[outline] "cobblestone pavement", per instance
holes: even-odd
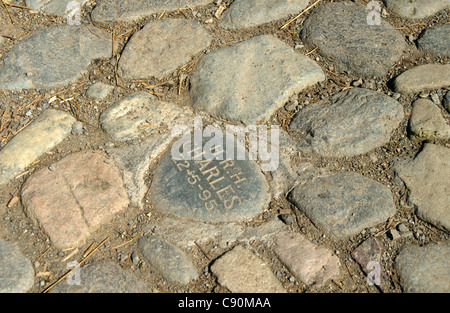
[[[449,5],[448,0],[344,1],[316,0],[79,0],[1,0],[0,19],[0,292],[159,292],[244,293],[450,292],[449,237],[450,118]],[[248,131],[241,137],[220,138],[230,128]],[[194,159],[176,159],[176,153],[193,151]],[[197,146],[186,149],[192,134]],[[243,145],[243,160],[237,157]],[[216,158],[201,158],[205,153]]]

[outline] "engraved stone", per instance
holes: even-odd
[[[172,157],[171,148],[162,156],[155,173],[149,199],[154,207],[162,212],[186,218],[207,222],[226,222],[239,221],[251,218],[260,213],[268,204],[270,197],[267,183],[257,163],[247,158],[243,160],[220,160],[216,158],[211,160],[203,158],[199,160],[176,160]]]

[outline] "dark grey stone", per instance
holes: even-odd
[[[315,225],[326,232],[340,238],[351,236],[357,234],[365,228],[373,226],[384,222],[390,217],[395,214],[395,208],[392,195],[389,188],[375,181],[353,172],[342,172],[338,173],[333,173],[326,176],[318,177],[307,183],[298,186],[289,194],[289,200],[295,204],[300,210],[304,212]]]
[[[173,160],[171,154],[171,148],[162,156],[155,173],[149,199],[155,208],[164,213],[173,214],[182,217],[207,222],[229,222],[249,219],[260,213],[267,206],[270,199],[270,194],[268,190],[268,185],[257,163],[247,158],[243,160]]]
[[[338,93],[330,98],[311,105],[300,111],[293,118],[290,125],[290,129],[303,136],[301,142],[302,146],[301,150],[305,152],[312,152],[325,157],[348,157],[365,153],[388,142],[392,132],[399,124],[403,120],[404,114],[401,104],[383,93],[361,88],[354,88]]]
[[[443,105],[446,110],[450,113],[450,92],[447,92],[442,102]]]
[[[30,261],[23,255],[16,243],[0,240],[0,293],[23,293],[28,291],[32,286],[34,282],[34,271]]]
[[[79,270],[80,275],[78,278],[74,275],[70,276],[51,289],[49,293],[146,293],[151,291],[146,284],[140,281],[135,277],[117,265],[107,261],[99,261],[88,265],[82,266]],[[79,286],[77,283],[77,279],[79,279]]]
[[[282,0],[235,0],[225,12],[223,13],[221,27],[233,29],[252,27],[277,20],[285,17],[291,14],[296,14],[306,8],[308,4],[309,0],[288,0],[290,1]]]
[[[442,55],[450,57],[450,40],[449,36],[450,30],[450,24],[441,25],[429,28],[421,35],[417,42],[419,49],[423,51],[438,55]]]
[[[431,243],[421,247],[408,244],[401,248],[395,262],[395,267],[399,274],[401,283],[404,291],[414,293],[450,293],[450,268],[449,264],[450,250],[450,245],[448,240],[440,243]]]
[[[311,49],[318,47],[317,52],[335,64],[339,70],[352,72],[363,77],[378,77],[386,74],[390,67],[399,60],[406,46],[405,41],[401,33],[385,21],[381,19],[381,25],[369,25],[367,21],[368,12],[364,5],[343,1],[345,2],[324,3],[312,12],[305,21],[301,34],[301,38]]]
[[[191,281],[197,279],[199,276],[198,272],[192,261],[184,251],[172,244],[156,236],[147,236],[139,239],[138,244],[140,251],[150,264],[153,267],[171,282],[183,285],[187,285]]]
[[[46,89],[62,87],[82,77],[92,60],[110,56],[112,50],[110,36],[107,32],[90,25],[80,26],[62,24],[48,27],[42,27],[29,36],[17,43],[4,59],[4,65],[0,70],[0,89],[9,90],[17,90],[39,88]]]

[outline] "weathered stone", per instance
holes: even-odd
[[[448,91],[445,96],[442,102],[442,103],[444,107],[447,111],[449,114],[450,112],[450,91]]]
[[[120,171],[111,161],[104,162],[107,158],[102,154],[91,151],[83,151],[68,156],[53,164],[53,171],[45,167],[29,177],[22,188],[22,202],[28,215],[39,224],[55,246],[62,248],[74,247],[83,243],[87,236],[105,222],[109,220],[112,215],[126,208],[130,203],[123,185]]]
[[[277,219],[271,219],[264,223],[258,223],[257,226],[245,228],[242,224],[237,222],[212,224],[167,216],[163,216],[157,219],[153,220],[146,226],[145,230],[150,231],[161,238],[171,242],[175,242],[181,247],[194,247],[198,244],[207,244],[213,240],[220,248],[226,248],[237,242],[248,243],[257,240],[260,242],[271,242],[275,234],[287,228],[282,222]]]
[[[273,248],[274,251],[280,260],[297,279],[308,285],[316,284],[320,286],[339,275],[339,258],[333,254],[329,249],[318,246],[311,242],[302,235],[298,233],[288,232],[283,232],[276,235],[276,243]]]
[[[290,193],[289,198],[297,207],[306,214],[317,227],[339,238],[343,238],[357,234],[365,228],[373,226],[384,222],[390,217],[395,214],[395,208],[392,195],[389,188],[377,182],[356,173],[350,172],[340,172],[318,177],[307,183],[298,186]]]
[[[308,5],[309,0],[239,0],[235,0],[225,12],[223,13],[221,27],[232,29],[244,28],[256,26],[284,18],[290,14],[298,13]]]
[[[305,20],[301,34],[301,40],[312,48],[318,47],[317,52],[335,64],[338,70],[352,72],[363,77],[382,76],[399,60],[406,46],[405,40],[400,32],[382,19],[380,25],[368,25],[368,12],[364,5],[343,1],[344,2],[324,3],[315,9]]]
[[[153,206],[161,212],[201,221],[210,222],[231,222],[249,219],[262,212],[270,200],[267,183],[256,162],[248,159],[242,160],[230,160],[204,159],[203,154],[201,160],[177,160],[172,157],[173,147],[161,157],[153,178],[153,184],[150,192],[149,199]],[[226,151],[227,147],[223,145],[222,151],[216,151],[217,153]],[[203,148],[205,153],[207,144],[205,143]]]
[[[450,268],[449,264],[450,250],[450,245],[448,241],[437,243],[430,243],[422,247],[406,244],[400,251],[395,261],[395,267],[399,274],[404,292],[415,293],[450,293]]]
[[[219,284],[227,288],[233,293],[286,293],[285,289],[272,272],[269,266],[252,252],[239,245],[215,260],[211,267],[212,273],[217,276]]]
[[[393,87],[396,92],[406,95],[420,93],[420,92],[434,90],[446,87],[450,84],[450,64],[427,64],[414,67],[404,72],[395,78],[393,83]]]
[[[34,271],[30,261],[22,253],[16,243],[6,241],[0,239],[0,293],[25,293],[31,288],[34,282]]]
[[[190,7],[192,8],[196,6],[205,5],[211,2],[211,0],[155,0],[151,1],[145,0],[111,0],[107,1],[103,1],[94,8],[92,15],[93,20],[97,22],[123,22],[132,21],[149,16],[155,13],[167,12],[177,10],[181,8]]]
[[[89,0],[25,0],[26,6],[34,10],[39,10],[47,13],[56,15],[63,16],[70,12],[74,9],[74,2],[81,7]]]
[[[338,93],[330,98],[308,106],[296,114],[291,121],[290,128],[303,135],[301,151],[312,152],[327,157],[347,157],[365,153],[388,142],[392,132],[404,118],[403,108],[400,103],[385,94],[367,89],[354,88]]]
[[[381,269],[382,259],[381,260],[382,252],[381,247],[377,241],[374,237],[370,237],[363,242],[356,248],[352,251],[351,255],[360,266],[363,271],[368,277],[368,281],[372,284],[377,284],[383,291],[385,288],[385,283],[382,277]],[[378,274],[376,270],[380,270]],[[377,277],[373,275],[375,275],[380,275]]]
[[[399,15],[399,16],[411,19],[420,19],[432,16],[442,10],[450,7],[450,6],[447,0],[430,0],[426,1],[420,0],[384,0],[385,3],[388,9]]]
[[[177,284],[186,285],[191,281],[197,279],[199,276],[198,271],[186,253],[174,245],[156,236],[147,236],[139,239],[138,243],[140,251],[150,264],[153,267],[171,282]]]
[[[404,161],[396,164],[394,168],[396,173],[406,184],[409,190],[409,201],[417,206],[417,215],[424,220],[448,231],[450,230],[450,214],[449,210],[450,194],[448,187],[448,179],[450,176],[450,149],[442,146],[426,143],[422,151],[411,160]]]
[[[152,161],[166,149],[172,140],[169,134],[161,134],[153,137],[143,143],[124,146],[122,147],[107,149],[107,152],[119,167],[122,173],[125,187],[130,198],[132,204],[141,208],[143,207],[142,201],[149,187],[146,183],[145,179]]]
[[[263,35],[218,50],[207,55],[200,60],[195,71],[190,79],[192,104],[195,109],[205,111],[214,116],[254,125],[258,122],[264,122],[278,109],[283,106],[292,94],[325,79],[325,76],[319,66],[306,56],[296,53],[284,43],[271,35]]]
[[[411,114],[411,118],[409,123],[409,127],[412,134],[418,137],[426,139],[450,139],[450,127],[443,116],[439,107],[435,105],[432,101],[425,99],[417,99],[413,104],[413,108]]]
[[[41,116],[10,140],[0,152],[0,184],[8,183],[13,178],[20,173],[46,151],[52,149],[66,138],[71,132],[72,124],[77,120],[67,113],[58,110],[48,109],[41,114]]]
[[[83,74],[87,73],[87,68],[93,60],[110,56],[112,50],[110,36],[107,32],[89,25],[78,26],[61,24],[53,26],[39,28],[29,36],[14,45],[13,49],[7,54],[4,60],[4,65],[0,70],[0,89],[9,90],[17,90],[37,88],[46,89],[62,87],[81,78]]]
[[[448,35],[450,32],[450,25],[448,24],[433,27],[426,29],[424,33],[420,37],[417,42],[418,48],[422,51],[431,53],[437,55],[442,55],[450,57],[450,40]]]
[[[135,277],[119,266],[111,262],[105,261],[99,261],[91,264],[82,266],[80,269],[80,276],[71,278],[71,275],[66,278],[67,281],[62,281],[50,290],[50,293],[147,293],[151,291],[145,283],[141,282]],[[79,286],[75,279],[79,279]]]
[[[108,85],[102,82],[98,82],[90,86],[86,92],[86,96],[91,99],[96,100],[102,100],[106,98],[113,91],[114,87],[115,86]]]
[[[114,139],[120,141],[124,141],[145,138],[163,131],[168,131],[176,124],[183,124],[188,114],[186,111],[174,104],[158,100],[153,96],[145,92],[136,92],[118,101],[102,113],[100,117],[100,123],[103,129]]]
[[[144,79],[154,77],[160,79],[171,73],[179,67],[187,63],[195,55],[201,52],[209,46],[212,38],[206,30],[199,23],[195,21],[175,19],[159,20],[152,21],[145,25],[143,29],[134,34],[123,50],[119,63],[118,72],[121,77],[132,79]]]

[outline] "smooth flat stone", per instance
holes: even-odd
[[[437,55],[442,55],[450,57],[450,39],[448,34],[450,33],[450,25],[448,24],[433,27],[426,29],[424,33],[420,37],[417,42],[418,48],[422,51],[431,53]]]
[[[348,157],[369,152],[373,149],[389,142],[393,130],[398,127],[404,116],[403,108],[400,103],[383,93],[361,88],[354,88],[338,93],[330,98],[308,106],[304,109],[299,111],[291,120],[290,129],[296,132],[302,136],[300,151],[311,152],[326,157]]]
[[[252,27],[267,23],[284,18],[290,14],[295,14],[305,9],[309,2],[308,0],[235,0],[226,11],[222,14],[222,22],[219,26],[230,29],[235,29]]]
[[[119,266],[109,261],[97,261],[91,264],[82,266],[79,271],[80,275],[79,277],[74,277],[72,282],[69,284],[67,280],[63,280],[49,291],[51,293],[147,293],[151,291],[145,283],[141,282],[135,277]],[[79,285],[76,284],[76,279],[79,279]]]
[[[329,234],[333,235],[338,238],[345,238],[356,234],[364,229],[384,222],[396,212],[391,192],[389,188],[375,181],[353,172],[338,172],[316,178],[309,182],[295,187],[289,196],[289,200],[295,204],[297,208],[304,212],[311,221],[319,228]]]
[[[33,162],[45,152],[52,149],[66,138],[71,133],[72,124],[77,120],[69,114],[65,112],[53,109],[48,109],[41,114],[41,116],[10,140],[0,152],[0,184],[6,184],[17,175],[22,172]]]
[[[447,123],[439,107],[431,101],[426,99],[417,99],[413,104],[413,108],[411,114],[409,125],[410,132],[414,135],[420,138],[437,139],[441,139],[445,140],[450,138],[450,127]]]
[[[450,194],[448,191],[448,179],[450,176],[450,149],[445,147],[429,143],[426,143],[420,153],[412,159],[397,163],[394,167],[395,173],[404,181],[410,192],[408,200],[417,206],[417,213],[418,217],[442,229],[449,231],[450,227]]]
[[[199,276],[198,272],[192,261],[184,251],[167,241],[156,236],[145,236],[147,237],[140,238],[138,242],[139,249],[150,264],[153,267],[171,282],[177,284],[186,285],[193,280],[197,279]]]
[[[395,262],[395,267],[400,277],[400,281],[405,292],[410,293],[450,293],[450,268],[449,264],[450,246],[448,240],[437,243],[433,242],[421,247],[408,244],[401,248]]]
[[[202,25],[195,21],[175,19],[159,20],[152,21],[147,24],[143,28],[133,35],[123,50],[119,63],[118,72],[121,77],[132,79],[144,79],[154,77],[160,79],[176,70],[179,67],[187,63],[195,55],[203,51],[210,45],[212,37]]]
[[[13,49],[4,57],[4,65],[0,70],[0,89],[18,91],[24,89],[48,89],[62,87],[82,77],[87,71],[88,67],[93,60],[111,56],[112,45],[109,33],[89,25],[78,26],[62,24],[53,26],[39,28],[29,36],[14,45]]]
[[[110,0],[101,2],[93,9],[92,16],[93,20],[97,22],[123,22],[134,21],[141,18],[147,17],[155,13],[169,12],[177,10],[181,8],[189,7],[193,8],[196,6],[205,5],[211,2],[211,0],[154,0],[150,1],[146,0]]]
[[[263,35],[215,51],[207,55],[200,60],[190,80],[192,105],[197,110],[202,110],[214,116],[233,121],[240,121],[247,125],[265,121],[278,109],[284,105],[292,94],[325,79],[325,75],[317,64],[307,57],[295,52],[283,42],[270,35]]]
[[[249,250],[239,245],[215,260],[211,267],[212,273],[217,276],[219,284],[227,288],[233,293],[284,293],[286,292],[281,283],[272,272],[267,263],[266,263]]]
[[[430,0],[426,1],[420,0],[384,0],[385,3],[388,9],[399,15],[399,16],[411,19],[420,19],[432,16],[442,10],[446,8],[450,8],[450,3],[446,0]]]
[[[34,281],[34,270],[30,260],[25,257],[20,250],[19,246],[15,243],[3,240],[0,239],[0,293],[25,293],[32,288]]]
[[[339,258],[332,253],[329,249],[316,245],[311,242],[302,235],[297,233],[285,231],[276,235],[276,243],[272,248],[280,260],[297,279],[308,285],[322,285],[328,281],[339,275]]]
[[[402,94],[407,95],[444,88],[450,85],[450,64],[427,64],[414,67],[402,73],[394,79],[393,84],[394,91]]]
[[[369,25],[367,21],[368,12],[366,6],[346,1],[323,4],[314,9],[304,22],[300,37],[311,49],[318,47],[317,52],[335,65],[338,70],[350,72],[363,77],[377,77],[385,75],[388,71],[401,57],[406,46],[403,35],[386,21],[381,20],[381,25]]]

